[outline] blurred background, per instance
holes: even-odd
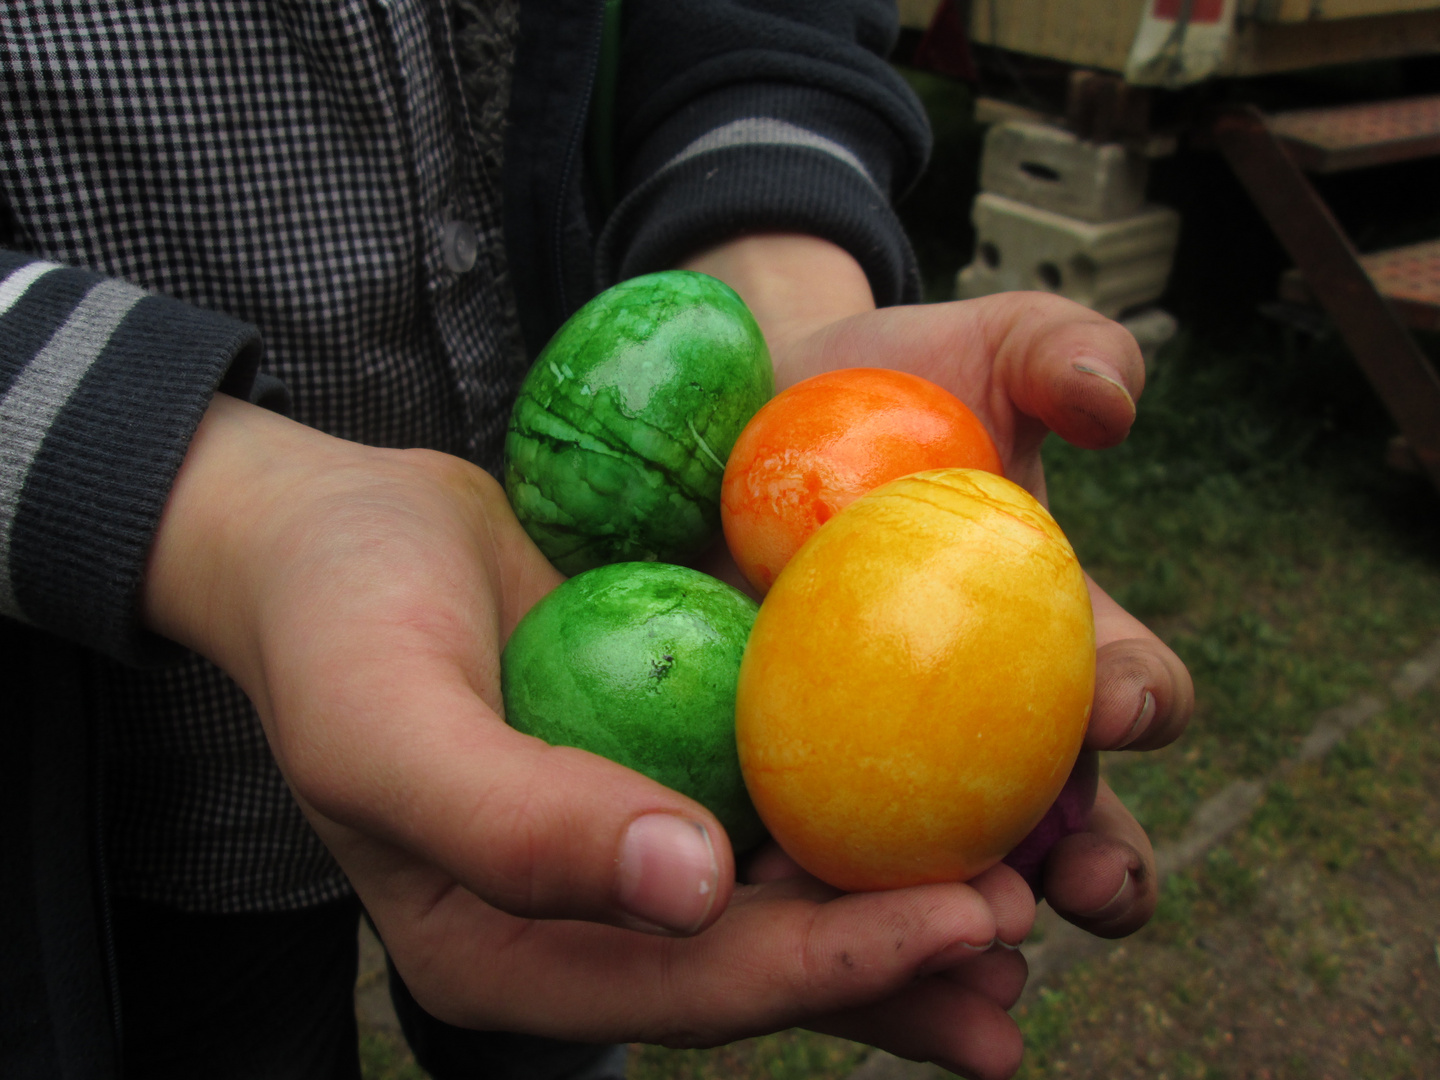
[[[1164,752],[1106,756],[1104,773],[1155,839],[1163,876],[1161,907],[1149,927],[1125,942],[1099,943],[1044,917],[1026,950],[1033,976],[1016,1014],[1027,1038],[1025,1077],[1320,1079],[1440,1078],[1440,380],[1440,1],[1422,0],[902,0],[903,37],[892,59],[925,103],[937,138],[931,168],[900,205],[934,302],[1017,287],[1057,291],[1123,321],[1147,352],[1147,384],[1132,437],[1115,450],[1082,453],[1052,439],[1045,452],[1052,509],[1093,576],[1180,653],[1195,677],[1198,705],[1189,734]],[[838,1040],[789,1031],[705,1052],[635,1047],[631,1079],[918,1080],[945,1074]],[[369,1078],[420,1076],[381,1016],[361,1008]]]

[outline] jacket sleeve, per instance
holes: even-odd
[[[261,354],[257,331],[245,324],[108,277],[0,250],[0,615],[36,626],[121,659],[137,662],[165,658],[174,648],[140,626],[137,600],[147,554],[169,491],[195,429],[216,388],[249,397]]]
[[[864,266],[879,304],[918,300],[920,289],[915,259],[890,203],[916,180],[929,154],[929,132],[922,106],[885,59],[899,29],[894,0],[624,0],[615,118],[619,202],[599,237],[599,284],[670,266],[690,253],[745,232],[788,229],[823,236],[848,249]]]

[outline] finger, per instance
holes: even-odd
[[[991,950],[973,960],[936,974],[935,978],[943,978],[957,985],[981,994],[1002,1009],[1008,1011],[1018,1002],[1028,977],[1028,964],[1022,952],[998,943]]]
[[[1152,632],[1122,608],[1087,576],[1095,619],[1097,643],[1096,689],[1085,745],[1093,749],[1151,750],[1174,741],[1188,724],[1195,703],[1192,677],[1179,657]]]
[[[1144,362],[1135,338],[1119,324],[1068,300],[1046,293],[1022,292],[983,297],[982,326],[995,358],[1000,387],[1023,413],[1036,419],[1068,441],[1083,448],[1111,447],[1125,438],[1136,416],[1136,403],[1144,387]]]
[[[378,858],[367,838],[384,839],[402,852],[443,869],[450,878],[507,913],[531,917],[589,919],[656,933],[691,934],[707,927],[725,907],[734,885],[733,855],[723,827],[706,808],[640,774],[585,751],[545,745],[475,708],[474,696],[463,686],[446,695],[434,683],[409,702],[429,727],[423,739],[407,740],[395,733],[419,730],[418,719],[402,702],[379,700],[388,722],[375,725],[370,755],[351,764],[366,775],[322,801],[314,797],[318,784],[307,785],[306,797],[318,830],[352,876],[387,876],[408,865],[403,858]]]
[[[1013,947],[1018,946],[1032,930],[1035,916],[1035,904],[1033,892],[1020,874],[1009,866],[1002,863],[994,866],[966,883],[978,891],[988,904],[995,918],[997,942]]]
[[[837,897],[808,877],[740,889],[724,917],[705,933],[689,938],[663,938],[585,922],[516,920],[457,888],[423,911],[409,895],[362,895],[410,990],[431,1013],[460,1026],[514,1030],[589,1041],[643,1041],[675,1046],[710,1045],[795,1025],[818,1015],[865,1006],[905,989],[930,970],[945,970],[990,948],[995,924],[980,893],[963,885],[939,885]]]
[[[1153,849],[1143,829],[1106,784],[1100,782],[1089,830],[1061,839],[1052,850],[1045,871],[1045,894],[1052,907],[1069,921],[1098,936],[1110,938],[1126,936],[1143,926],[1154,912],[1158,886]]]
[[[874,1006],[842,1013],[808,1026],[818,1031],[873,1045],[906,1059],[933,1062],[961,1076],[985,1080],[1004,1080],[1014,1074],[1021,1062],[1024,1047],[1017,1024],[988,996],[944,978],[930,978]]]
[[[1006,864],[998,864],[966,882],[984,898],[994,916],[997,942],[1016,948],[1026,938],[1033,926],[1035,911],[1033,892],[1022,876]],[[791,859],[778,845],[770,843],[758,850],[747,862],[741,878],[749,884],[759,884],[808,877],[807,872]]]

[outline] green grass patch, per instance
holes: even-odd
[[[1394,664],[1419,650],[1440,631],[1440,501],[1421,479],[1388,473],[1381,462],[1387,428],[1361,405],[1346,416],[1338,404],[1305,385],[1344,361],[1325,340],[1302,348],[1259,321],[1220,337],[1187,332],[1163,351],[1152,370],[1131,439],[1111,451],[1083,452],[1052,439],[1045,448],[1052,508],[1090,572],[1126,608],[1153,626],[1185,661],[1195,679],[1198,701],[1194,725],[1180,745],[1158,754],[1111,756],[1108,778],[1158,840],[1172,838],[1202,800],[1236,777],[1261,776],[1294,750],[1321,711],[1378,687]]]
[[[361,1074],[364,1080],[429,1080],[429,1076],[415,1061],[403,1037],[386,1031],[362,1028],[360,1035]]]
[[[1323,760],[1291,771],[1284,783],[1272,785],[1250,823],[1201,862],[1166,881],[1152,926],[1105,957],[1072,969],[1018,1012],[1028,1049],[1021,1077],[1271,1076],[1272,1080],[1348,1076],[1426,1076],[1440,1074],[1440,924],[1432,899],[1440,887],[1440,693],[1432,690],[1412,704],[1392,708],[1348,738]]]
[[[848,1041],[799,1030],[791,1030],[759,1038],[744,1040],[712,1050],[673,1050],[649,1045],[633,1047],[627,1080],[813,1080],[837,1080],[848,1075],[870,1049]]]

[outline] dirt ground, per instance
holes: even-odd
[[[1086,957],[1038,989],[1020,1010],[1030,1051],[1022,1076],[1213,1080],[1324,1080],[1440,1077],[1440,697],[1431,692],[1385,712],[1335,746],[1325,758],[1299,767],[1268,789],[1249,824],[1193,867],[1170,878],[1154,923],[1130,940]]]

